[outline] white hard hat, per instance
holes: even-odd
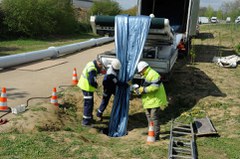
[[[156,17],[155,16],[152,12],[149,16],[152,18]]]
[[[138,70],[138,72],[140,72],[145,68],[149,66],[149,64],[148,63],[144,61],[140,61],[138,64],[137,68]]]
[[[118,59],[114,59],[111,63],[112,66],[114,70],[119,70],[121,68],[121,64],[119,60]]]

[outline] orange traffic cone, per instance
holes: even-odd
[[[6,88],[4,87],[3,86],[0,98],[0,112],[6,112],[10,111],[9,107],[7,105],[7,99]]]
[[[56,88],[55,86],[53,89],[51,100],[51,103],[55,105],[55,106],[59,106],[57,96],[57,95],[56,91],[57,93]]]
[[[155,137],[154,128],[153,124],[154,125],[152,121],[151,120],[149,127],[147,141],[148,144],[155,142]]]
[[[78,84],[77,73],[76,68],[74,68],[73,72],[72,81],[72,85],[77,85]]]

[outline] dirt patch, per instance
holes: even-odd
[[[18,114],[14,114],[10,113],[2,117],[3,119],[7,119],[8,121],[6,124],[0,125],[0,132],[4,133],[15,132],[25,133],[29,132],[34,133],[32,132],[47,131],[57,131],[62,130],[67,128],[69,124],[71,125],[78,124],[79,117],[73,114],[80,112],[81,112],[81,109],[78,109],[77,105],[81,105],[77,103],[82,103],[82,98],[80,94],[79,96],[77,92],[72,94],[66,93],[62,98],[58,98],[58,100],[59,106],[56,106],[50,103],[50,99],[51,98],[42,100],[40,99],[33,99],[27,107],[25,112],[20,113]],[[73,113],[70,112],[75,112]]]
[[[15,131],[23,133],[26,132],[32,132],[39,131],[39,129],[46,130],[59,130],[62,124],[60,119],[59,121],[58,112],[58,107],[55,106],[51,104],[41,103],[37,103],[37,104],[33,106],[35,107],[29,106],[25,112],[18,114],[10,114],[6,116],[6,118],[9,122],[5,124],[0,126],[1,133],[2,132],[13,132]]]

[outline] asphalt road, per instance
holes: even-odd
[[[7,102],[9,107],[13,107],[22,104],[26,104],[27,100],[32,97],[44,97],[51,96],[53,87],[57,87],[57,90],[60,85],[67,85],[71,84],[72,80],[73,69],[76,68],[77,70],[78,78],[79,78],[84,67],[86,63],[96,58],[98,53],[102,53],[105,51],[112,50],[114,47],[114,43],[111,43],[104,45],[85,50],[74,54],[59,58],[53,61],[58,62],[64,61],[65,63],[52,67],[50,67],[40,70],[34,70],[34,67],[36,67],[36,63],[30,64],[26,67],[32,67],[33,70],[29,71],[30,70],[22,70],[21,67],[23,68],[27,66],[18,66],[18,68],[10,69],[0,70],[0,88],[6,87],[7,91]],[[46,65],[46,61],[42,61],[37,63],[37,68]]]

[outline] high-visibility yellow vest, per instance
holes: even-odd
[[[164,109],[165,109],[167,105],[168,104],[166,95],[164,87],[162,83],[154,83],[158,81],[159,81],[161,77],[159,73],[158,73],[154,70],[152,68],[148,67],[148,68],[144,73],[145,82],[149,83],[149,85],[144,88],[144,90],[146,93],[142,95],[142,101],[144,109],[153,108],[161,107],[159,108]]]
[[[88,82],[89,72],[92,72],[90,71],[95,70],[97,73],[97,68],[95,67],[94,62],[89,62],[85,67],[80,77],[79,81],[77,85],[81,89],[88,92],[94,92],[96,88],[90,85],[89,80]]]

